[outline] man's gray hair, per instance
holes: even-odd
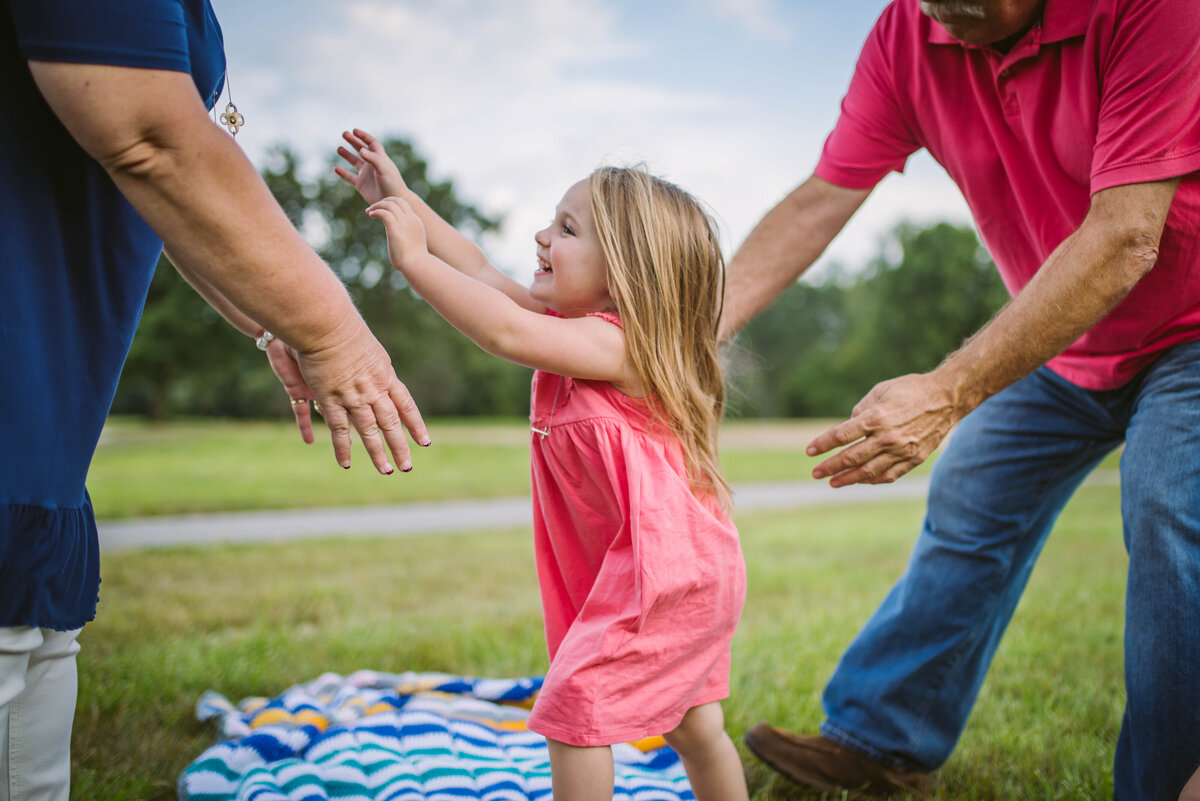
[[[986,12],[982,5],[975,0],[921,0],[920,4],[922,12],[935,19],[946,16],[951,17],[955,16],[982,19],[986,17]]]

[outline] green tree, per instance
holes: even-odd
[[[799,281],[787,289],[778,300],[751,322],[738,337],[729,356],[730,416],[755,416],[774,417],[789,414],[813,415],[832,404],[819,396],[838,391],[828,377],[810,384],[804,377],[816,369],[825,374],[830,358],[845,338],[846,316],[846,290],[834,283],[815,285]],[[792,381],[798,381],[807,388],[799,394],[803,401],[788,406],[785,388]]]
[[[245,350],[246,338],[230,326],[196,294],[163,256],[159,261],[150,287],[145,308],[127,360],[113,408],[115,412],[143,414],[159,420],[166,419],[171,412],[185,408],[192,413],[221,411],[220,397],[239,396],[243,390],[239,385],[230,386],[229,376],[245,374],[260,362],[254,349]]]
[[[929,370],[987,321],[1007,296],[973,229],[942,223],[927,227],[900,224],[880,250],[898,255],[890,260],[880,255],[860,274],[818,284],[796,283],[746,328],[728,355],[732,380],[731,413],[735,416],[842,416],[877,382],[900,374]],[[405,285],[401,275],[389,266],[383,227],[365,215],[363,200],[328,168],[313,179],[304,179],[298,158],[282,146],[272,153],[262,177],[285,211],[341,278],[371,329],[388,350],[401,377],[427,415],[522,415],[528,412],[528,370],[489,356],[449,326]],[[119,412],[154,415],[191,414],[242,416],[289,415],[277,384],[261,354],[225,322],[164,261],[156,273],[113,409]],[[436,211],[472,237],[497,229],[501,223],[459,199],[451,182],[431,180],[427,164],[407,141],[390,139],[385,144],[409,185]]]
[[[892,234],[902,253],[896,265],[877,258],[863,282],[864,291],[855,332],[861,361],[892,371],[895,375],[929,371],[983,325],[1009,297],[990,258],[980,244],[973,229],[942,222],[923,229],[904,222]]]
[[[903,222],[890,234],[883,250],[900,254],[893,262],[881,255],[848,285],[838,281],[815,286],[801,282],[787,289],[778,301],[747,326],[736,345],[752,355],[736,359],[735,398],[740,380],[745,400],[738,411],[743,415],[844,416],[875,383],[899,375],[930,370],[984,324],[1007,299],[1007,293],[973,229],[941,222],[924,228]]]
[[[490,357],[455,331],[408,289],[399,273],[389,266],[383,227],[365,215],[363,200],[329,168],[312,180],[301,178],[302,164],[286,146],[272,151],[262,177],[288,216],[340,276],[371,329],[390,353],[398,372],[426,414],[525,414],[528,410],[528,370]],[[241,334],[224,322],[164,260],[158,267],[113,410],[163,418],[170,414],[217,414],[235,416],[288,415],[289,409],[279,403],[280,391],[264,359]],[[438,213],[472,237],[498,229],[500,222],[459,199],[451,182],[431,180],[427,164],[407,141],[391,138],[384,143],[408,183]]]
[[[401,274],[390,267],[383,225],[365,215],[365,204],[354,189],[333,174],[331,166],[313,185],[300,193],[310,198],[301,213],[301,219],[324,221],[324,240],[317,249],[342,277],[365,320],[388,351],[400,375],[426,415],[527,415],[530,371],[487,354],[454,329],[409,290]],[[450,181],[432,181],[427,164],[407,141],[390,139],[384,141],[385,149],[398,166],[406,184],[436,212],[466,234],[475,238],[499,228],[501,220],[493,219],[458,198]],[[283,176],[267,173],[268,185],[276,192],[276,184],[284,183]],[[287,189],[284,197],[295,197],[295,190]],[[294,162],[285,162],[294,176]]]

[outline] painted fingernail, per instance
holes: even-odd
[[[345,469],[350,469],[351,465],[349,461],[348,460],[340,463],[344,470]]]
[[[411,472],[413,468],[410,464],[409,466],[402,468],[402,472]]]
[[[391,475],[394,471],[393,466],[389,463],[385,463],[384,468],[384,474]]]
[[[429,447],[431,444],[431,439],[427,438],[421,443],[420,444],[424,447]]]

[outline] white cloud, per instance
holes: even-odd
[[[836,102],[823,102],[816,113],[803,106],[819,88],[798,81],[788,97],[756,92],[756,86],[699,79],[660,58],[671,30],[633,35],[608,0],[509,0],[503,4],[463,0],[357,0],[340,6],[321,2],[264,0],[263,6],[223,0],[216,7],[224,23],[234,94],[248,122],[237,139],[257,161],[270,143],[287,142],[314,164],[323,164],[340,142],[340,131],[354,126],[411,139],[438,178],[452,178],[461,197],[505,219],[504,231],[483,243],[497,264],[524,278],[533,272],[532,233],[546,223],[565,188],[600,164],[639,161],[695,193],[716,211],[730,253],[769,207],[809,174],[836,113]],[[695,54],[701,60],[765,50],[764,34],[787,31],[772,0],[709,0],[711,33],[722,52]],[[831,249],[831,255],[853,265],[874,254],[880,234],[911,206],[917,170],[897,191],[885,181]],[[956,194],[929,171],[925,208],[954,207]],[[282,30],[266,44],[255,25],[238,25],[243,14],[277,15]],[[763,70],[792,70],[799,76],[819,74],[801,61],[781,67],[764,63]],[[847,44],[841,67],[848,76],[862,31]],[[788,45],[777,50],[804,59],[804,49]]]
[[[705,0],[706,5],[723,18],[736,23],[751,35],[764,40],[777,41],[787,41],[791,38],[788,29],[780,23],[780,13],[773,0]]]

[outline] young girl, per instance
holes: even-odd
[[[417,292],[454,326],[490,353],[533,368],[531,427],[535,552],[551,664],[527,726],[548,738],[555,801],[610,800],[614,789],[611,744],[662,734],[680,755],[698,801],[734,801],[748,797],[739,757],[725,730],[719,701],[728,695],[730,644],[745,598],[745,569],[736,530],[728,515],[729,489],[719,474],[715,439],[725,400],[716,338],[723,291],[723,261],[711,219],[687,193],[638,169],[601,168],[567,190],[550,225],[535,235],[538,269],[528,290],[491,265],[480,250],[409,191],[377,139],[356,129],[338,151],[350,167],[335,170],[371,204],[367,213],[385,224],[391,261]]]

